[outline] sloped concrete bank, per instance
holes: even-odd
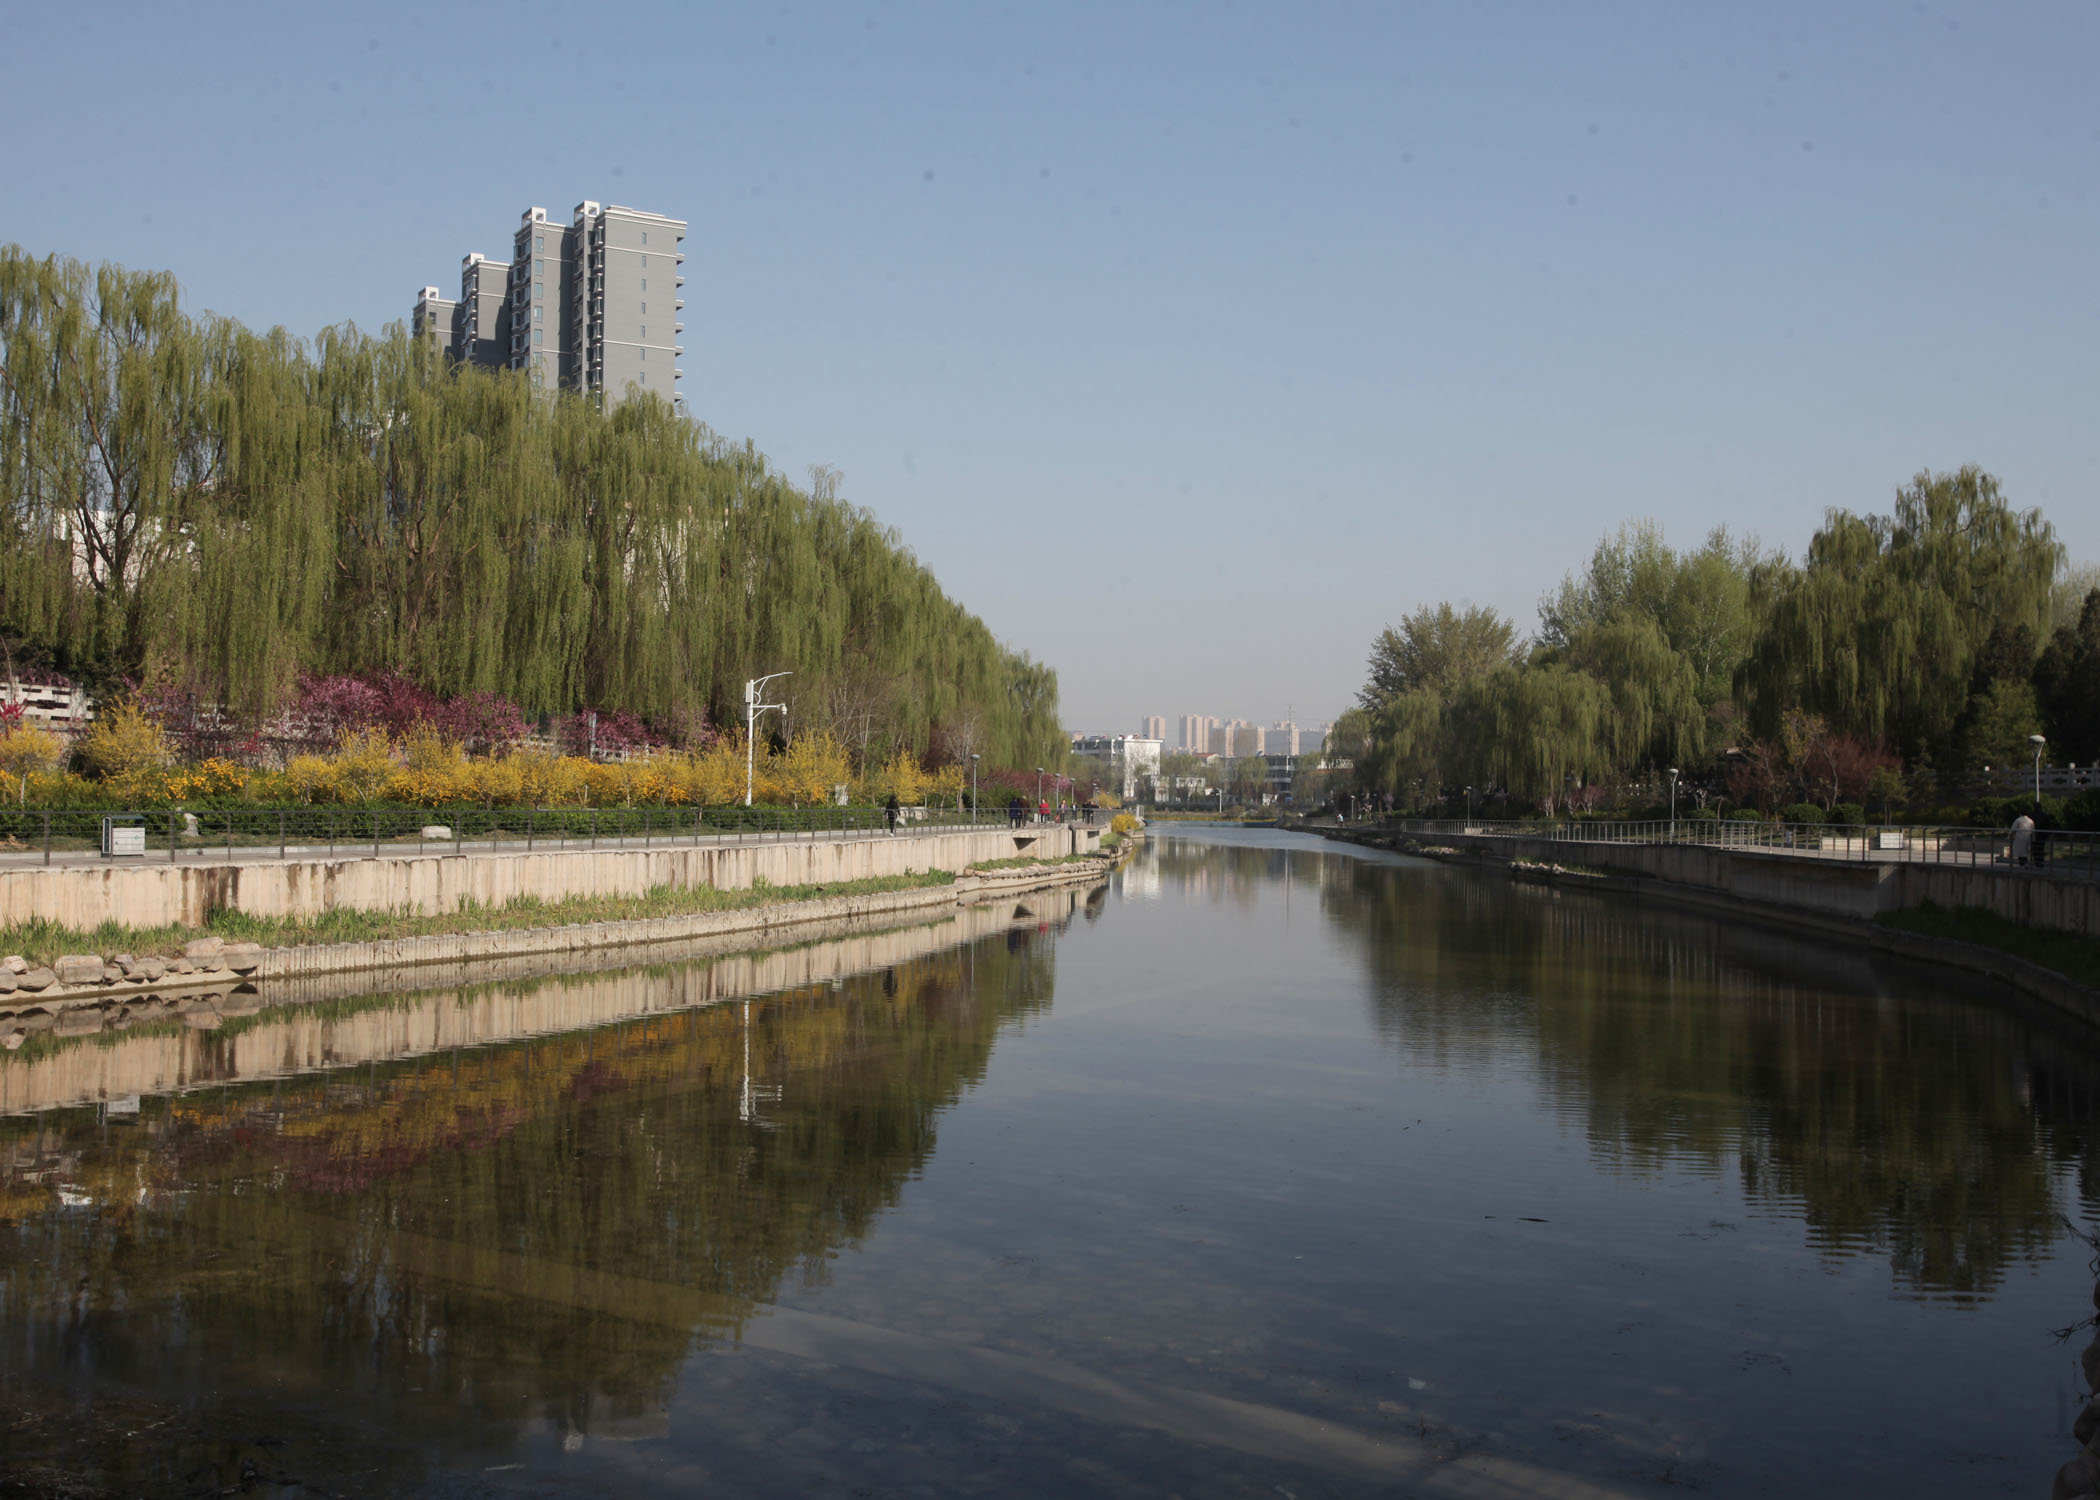
[[[1989,871],[1918,871],[1956,879],[1901,881],[1899,873],[1919,867],[1827,863],[1790,856],[1679,846],[1656,851],[1639,846],[1473,836],[1439,839],[1438,848],[1414,851],[1431,858],[1505,872],[1510,878],[1567,888],[1615,894],[1715,915],[1756,920],[1857,945],[1874,951],[1960,969],[2001,982],[2029,999],[2087,1025],[2100,1026],[2100,992],[2053,970],[1999,949],[1882,926],[1871,915],[1931,901],[1942,906],[1971,905],[1987,910],[2043,906],[2052,914],[2080,917],[2094,893],[2072,886],[2041,901],[1966,899],[1989,894]],[[1628,855],[1657,852],[1709,856],[1695,862],[1708,879],[1695,884],[1647,870],[1624,870]],[[1329,839],[1404,852],[1406,841],[1368,829],[1313,828]],[[1747,856],[1761,865],[1730,879],[1725,862]],[[1562,868],[1563,862],[1623,867],[1612,874]],[[2035,885],[2007,872],[1994,878],[2014,880],[2033,898]],[[1774,861],[1787,861],[1796,868],[1770,868]]]
[[[1030,891],[1106,880],[1111,866],[1106,855],[1084,860],[961,874],[954,883],[908,890],[777,903],[732,910],[633,920],[435,935],[376,941],[267,948],[199,940],[190,972],[124,975],[118,965],[105,964],[100,978],[0,994],[0,1046],[17,1047],[26,1035],[41,1029],[83,1034],[106,1029],[111,1019],[153,1020],[181,1015],[204,1027],[241,1008],[243,995],[250,1010],[288,986],[313,999],[326,997],[309,982],[335,976],[361,976],[341,994],[371,989],[374,972],[441,968],[458,973],[501,961],[543,974],[589,966],[595,954],[616,954],[619,964],[635,963],[634,949],[649,949],[664,961],[697,955],[696,944],[711,943],[715,949],[763,947],[773,938],[796,940],[805,929],[843,923],[869,923],[1014,898]]]
[[[911,962],[1014,927],[1067,918],[1090,894],[1065,881],[1053,887],[983,894],[968,902],[889,915],[812,921],[781,932],[774,946],[754,946],[748,933],[549,955],[423,966],[394,975],[382,989],[369,971],[344,972],[160,999],[148,996],[65,1012],[66,1041],[0,1057],[0,1115],[325,1071],[565,1032],[803,988]]]

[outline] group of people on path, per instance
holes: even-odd
[[[897,797],[893,792],[882,806],[888,833],[892,836],[896,833],[902,810]],[[1094,820],[1094,806],[1090,803],[1068,809],[1062,806],[1057,809],[1057,817],[1060,822],[1066,821],[1068,815],[1083,815],[1084,824],[1091,826]],[[1029,808],[1025,802],[1017,797],[1008,807],[1010,823],[1015,827],[1021,826],[1028,820]],[[1039,821],[1049,821],[1053,810],[1046,799],[1036,805],[1035,814]]]

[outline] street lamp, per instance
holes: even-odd
[[[745,687],[745,703],[747,715],[747,784],[745,802],[747,808],[752,805],[755,762],[755,725],[759,714],[766,711],[780,711],[785,716],[785,704],[766,704],[759,701],[765,683],[792,673],[783,671],[748,680]]]
[[[1042,779],[1045,769],[1039,766],[1035,768],[1037,779],[1037,795],[1035,811],[1039,813],[1042,806]]]
[[[970,754],[971,770],[971,821],[973,825],[977,822],[978,810],[978,763],[981,755],[974,752]]]
[[[2028,736],[2029,742],[2034,746],[2034,800],[2038,809],[2041,799],[2041,787],[2040,778],[2041,758],[2046,741],[2044,736],[2038,733]]]
[[[1666,770],[1669,789],[1669,799],[1670,837],[1674,840],[1676,832],[1676,808],[1677,790],[1680,773],[1678,768],[1671,767]]]

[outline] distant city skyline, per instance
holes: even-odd
[[[1212,715],[1183,714],[1170,721],[1165,715],[1139,715],[1135,731],[1096,728],[1070,730],[1073,739],[1108,739],[1131,733],[1139,738],[1159,741],[1166,750],[1229,755],[1315,753],[1322,747],[1333,720],[1302,721],[1286,717],[1266,722]]]

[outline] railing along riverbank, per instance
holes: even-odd
[[[2011,830],[1961,826],[1801,824],[1679,819],[1672,821],[1564,821],[1391,819],[1365,825],[1418,839],[1497,836],[1585,844],[1677,845],[1761,851],[1851,862],[1986,867],[2069,879],[2100,880],[2100,835],[2078,831],[2036,830],[2021,851]]]
[[[752,807],[521,807],[367,808],[340,806],[215,809],[0,809],[0,864],[82,862],[107,857],[129,861],[304,859],[362,853],[377,856],[667,846],[888,836],[890,829],[883,807],[822,805],[804,808]],[[1006,811],[911,808],[900,809],[897,833],[976,832],[1011,824]],[[1029,824],[1086,824],[1084,809],[1067,809],[1064,816],[1028,820]],[[124,829],[123,854],[106,855],[106,832]]]

